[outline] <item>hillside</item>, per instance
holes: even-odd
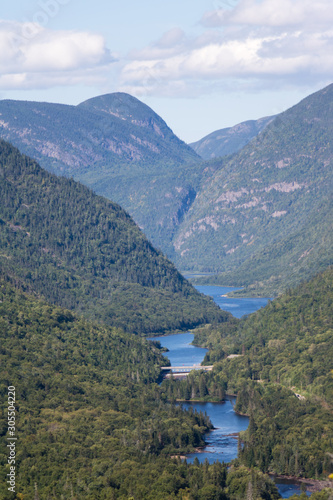
[[[133,498],[140,500],[219,499],[230,500],[243,500],[250,480],[258,485],[258,500],[277,500],[279,495],[272,480],[257,470],[249,470],[243,467],[234,468],[229,473],[225,464],[188,464],[169,455],[188,453],[203,444],[203,433],[212,427],[209,419],[203,413],[183,411],[179,406],[169,402],[157,382],[161,366],[166,361],[151,343],[116,329],[90,323],[78,317],[70,311],[51,305],[20,292],[0,278],[0,399],[0,496],[2,500],[11,500],[15,498],[121,500]],[[14,434],[17,440],[8,465],[8,397],[14,398],[15,416]],[[9,464],[15,474],[15,494],[8,490]]]
[[[125,93],[112,93],[92,98],[76,106],[39,102],[31,102],[8,100],[0,100],[0,137],[10,142],[23,153],[37,160],[41,166],[51,172],[73,178],[92,188],[96,192],[118,203],[131,214],[150,240],[165,252],[172,249],[170,242],[174,229],[179,223],[195,195],[191,180],[180,176],[180,167],[188,163],[197,163],[201,158],[187,145],[176,137],[168,126],[153,110],[137,99]]]
[[[8,426],[5,403],[8,399],[8,386],[14,386],[16,415],[15,435],[18,439],[15,456],[15,475],[17,498],[84,498],[88,499],[127,498],[132,491],[142,492],[146,499],[165,498],[164,487],[155,480],[144,481],[142,477],[167,465],[177,471],[170,459],[157,456],[170,452],[185,450],[203,443],[202,434],[211,424],[201,415],[191,415],[164,401],[156,384],[164,358],[144,340],[117,330],[86,322],[69,311],[45,303],[18,291],[0,278],[0,361],[1,365],[0,384],[1,401],[0,414],[0,460],[1,464],[0,498],[10,500],[15,496],[7,490],[8,454],[6,435]]]
[[[234,126],[218,130],[211,133],[198,141],[189,144],[196,153],[206,160],[229,155],[237,152],[247,144],[263,130],[274,118],[274,116],[253,120],[251,120],[238,124]]]
[[[244,141],[252,140],[235,154],[202,162],[197,154],[175,136],[162,119],[140,101],[126,94],[118,93],[97,97],[75,106],[14,101],[0,101],[0,134],[40,161],[42,166],[54,172],[74,177],[100,194],[118,203],[127,210],[154,245],[159,248],[182,270],[217,273],[217,278],[210,278],[211,283],[247,287],[240,293],[261,296],[273,296],[326,268],[332,263],[332,108],[333,86],[329,85],[278,116],[247,123],[223,131],[221,141],[234,151]]]
[[[94,166],[114,168],[129,165],[151,165],[164,162],[170,164],[188,162],[198,158],[191,148],[177,138],[163,120],[150,108],[132,96],[122,93],[113,93],[94,98],[75,106],[41,102],[6,100],[0,101],[1,124],[1,136],[15,145],[24,153],[33,157],[49,170],[62,173],[67,176],[79,176],[92,170]]]
[[[198,330],[195,341],[197,345],[211,347],[202,364],[215,363],[213,373],[206,375],[206,386],[211,387],[223,382],[225,391],[238,394],[236,409],[251,416],[249,428],[242,436],[245,444],[240,460],[247,466],[259,466],[261,470],[294,476],[325,478],[333,471],[331,456],[333,432],[333,342],[332,338],[333,320],[333,269],[331,268],[282,295],[257,312],[224,328],[203,328]],[[227,358],[233,354],[239,355],[233,358]]]
[[[175,329],[185,329],[200,323],[221,321],[228,317],[211,300],[198,293],[178,272],[162,253],[155,250],[130,217],[120,206],[97,195],[82,185],[66,178],[59,178],[42,169],[36,162],[22,155],[8,143],[0,141],[0,272],[22,287],[43,297],[52,303],[75,310],[86,316],[113,326],[118,326],[128,331],[142,334]]]
[[[230,379],[230,389],[239,387],[239,380],[248,378],[270,382],[278,382],[288,388],[295,388],[308,396],[324,400],[329,406],[333,406],[333,380],[331,371],[333,367],[333,342],[332,338],[333,318],[332,312],[333,304],[333,269],[332,267],[296,288],[289,290],[260,310],[241,320],[234,319],[226,328],[203,328],[198,330],[196,336],[196,344],[212,346],[203,363],[209,363],[223,360],[230,354],[246,354],[246,358],[231,361],[238,365],[239,379]],[[243,371],[246,364],[248,369]]]
[[[248,285],[247,293],[265,294],[270,296],[315,274],[332,263],[332,187],[333,84],[326,88],[310,96],[295,106],[275,118],[263,131],[238,153],[229,158],[219,159],[207,163],[207,169],[211,168],[212,174],[202,181],[196,198],[178,230],[173,243],[178,255],[175,261],[181,269],[222,273],[214,282],[233,285]]]

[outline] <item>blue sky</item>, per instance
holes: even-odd
[[[295,104],[304,97],[332,82],[333,64],[333,8],[331,0],[175,0],[108,1],[100,0],[84,2],[77,0],[16,0],[2,5],[0,16],[0,98],[44,101],[76,104],[91,97],[109,92],[124,91],[136,96],[160,114],[179,137],[188,142],[195,141],[215,130],[247,120],[278,113]]]

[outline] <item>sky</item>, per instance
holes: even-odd
[[[246,120],[277,114],[292,106],[305,97],[333,82],[333,0],[140,0],[93,0],[16,0],[2,3],[0,14],[0,99],[37,100],[75,105],[94,96],[114,92],[128,92],[154,109],[180,138],[187,142],[196,141],[215,130],[231,126]]]

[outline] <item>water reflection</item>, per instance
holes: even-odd
[[[231,298],[226,296],[226,294],[232,291],[239,290],[239,288],[226,287],[202,285],[203,286],[194,286],[198,291],[212,297],[217,305],[222,309],[229,312],[234,316],[238,318],[250,314],[267,305],[269,298]]]
[[[195,335],[188,332],[186,333],[167,336],[154,337],[150,340],[156,340],[160,341],[161,345],[170,351],[164,354],[170,361],[172,366],[192,366],[201,364],[208,349],[195,347],[191,344]]]
[[[242,416],[236,414],[233,409],[235,398],[230,397],[223,403],[213,403],[187,402],[181,403],[184,409],[192,408],[208,414],[215,428],[207,434],[205,438],[207,445],[203,452],[195,453],[188,455],[188,461],[192,463],[196,456],[201,463],[207,458],[210,463],[217,461],[229,462],[237,457],[238,451],[238,440],[237,436],[239,432],[247,429],[249,418]]]

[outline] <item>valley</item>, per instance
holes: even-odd
[[[332,84],[278,115],[218,131],[203,139],[196,150],[178,139],[160,116],[137,99],[120,91],[90,99],[76,106],[22,101],[0,101],[0,381],[1,407],[0,420],[0,499],[177,500],[276,500],[281,497],[270,474],[324,481],[322,491],[312,493],[313,500],[329,500],[332,495],[333,390],[332,295]],[[248,425],[241,429],[236,452],[226,460],[186,461],[180,458],[201,449],[213,424],[205,413],[192,408],[193,401],[223,404],[229,394],[236,396],[235,411],[248,417]],[[201,348],[202,369],[192,370],[186,378],[162,380],[161,371],[170,367],[162,338],[194,334],[193,350]],[[10,386],[16,388],[17,436],[15,471],[17,490],[14,496],[7,487],[8,457],[8,414],[4,404]],[[189,282],[178,269],[195,274]],[[179,407],[179,400],[185,400],[188,412]],[[213,298],[206,293],[208,284],[214,289]],[[230,298],[226,286],[235,288]]]
[[[151,108],[125,93],[108,94],[91,99],[76,106],[14,101],[0,101],[0,135],[40,162],[41,166],[54,173],[76,179],[127,210],[152,243],[170,258],[180,270],[215,273],[209,283],[246,287],[244,294],[256,296],[276,296],[290,286],[294,286],[332,264],[332,146],[332,84],[276,116],[250,122],[211,134],[208,143],[223,155],[205,161],[191,148],[176,137],[164,121]],[[229,149],[218,149],[227,141]],[[201,152],[206,158],[211,154]]]

